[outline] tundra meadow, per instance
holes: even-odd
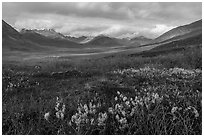
[[[174,54],[163,55],[152,57],[132,57],[128,56],[121,58],[120,56],[93,60],[86,59],[77,63],[64,60],[58,61],[52,61],[38,65],[12,64],[3,65],[2,86],[2,112],[3,116],[2,123],[2,134],[55,134],[59,135],[70,134],[84,135],[89,134],[110,134],[114,135],[123,134],[128,135],[135,134],[139,135],[144,134],[158,135],[187,134],[195,135],[196,134],[202,134],[202,64],[201,66],[202,57],[201,50],[197,49]]]

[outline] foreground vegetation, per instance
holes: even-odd
[[[2,94],[2,130],[3,134],[152,134],[202,134],[202,54],[200,48],[194,48],[171,54],[152,57],[116,56],[89,60],[73,61],[68,61],[65,59],[33,66],[24,65],[4,64],[2,78],[3,87]]]

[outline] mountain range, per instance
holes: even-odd
[[[4,54],[9,51],[26,51],[28,52],[37,51],[41,52],[49,50],[55,50],[61,48],[69,49],[70,48],[79,48],[77,49],[86,48],[93,48],[98,47],[96,48],[111,47],[117,47],[119,48],[124,46],[134,48],[144,46],[155,46],[155,43],[159,45],[157,48],[167,44],[175,41],[179,41],[187,39],[191,39],[193,42],[193,38],[198,39],[201,44],[202,42],[202,20],[197,21],[189,24],[177,27],[163,34],[155,39],[150,39],[143,36],[139,36],[124,38],[115,38],[104,35],[100,35],[95,37],[85,36],[78,37],[66,36],[62,35],[64,34],[59,33],[52,29],[48,29],[38,30],[37,29],[31,30],[23,29],[19,32],[3,20],[2,21],[2,46]],[[201,36],[201,41],[199,40]]]

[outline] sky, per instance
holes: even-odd
[[[128,3],[124,2],[115,2],[111,3],[95,2],[87,3],[89,2],[71,2],[56,2],[52,3],[44,2],[45,3],[39,2],[28,3],[20,2],[2,2],[2,18],[8,23],[18,30],[21,30],[22,28],[31,29],[52,29],[65,35],[70,35],[78,37],[84,35],[88,35],[95,36],[103,34],[114,37],[124,37],[133,35],[142,36],[142,35],[151,38],[155,38],[167,31],[178,26],[188,24],[197,20],[202,19],[202,2],[182,2],[184,3],[172,2],[169,3],[165,2],[132,2]]]

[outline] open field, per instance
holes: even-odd
[[[128,50],[130,50],[134,52],[139,52],[143,51],[148,50],[151,48],[158,46],[158,44],[154,46],[137,47],[133,46],[124,46],[100,47],[95,47],[89,48],[91,47],[75,48],[50,48],[50,49],[46,51],[42,50],[44,51],[33,52],[15,51],[3,51],[3,56],[5,57],[2,59],[8,62],[9,61],[23,60],[38,59],[52,58],[67,57],[73,57],[82,56],[80,57],[96,55],[97,56],[103,55],[107,56],[107,54],[119,53],[124,52],[128,52]]]
[[[197,47],[190,48],[177,52],[172,51],[167,54],[162,54],[154,57],[150,56],[143,57],[139,55],[125,54],[96,55],[88,56],[50,58],[37,60],[32,59],[19,62],[18,60],[15,61],[3,62],[3,77],[2,81],[3,85],[2,96],[2,133],[5,134],[152,134],[202,134],[202,51],[200,46]]]

